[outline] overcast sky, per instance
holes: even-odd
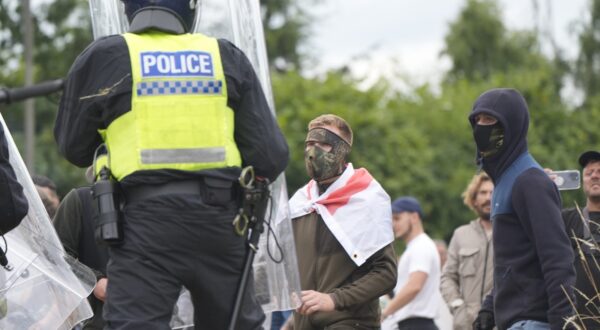
[[[338,67],[354,59],[354,70],[360,74],[381,73],[388,74],[392,67],[416,81],[435,81],[450,64],[448,60],[441,60],[439,56],[448,28],[448,23],[454,20],[467,0],[328,0],[316,10],[318,18],[314,25],[314,36],[311,41],[320,66],[316,68],[317,73],[327,68]],[[575,56],[577,47],[575,34],[569,32],[569,27],[587,15],[588,0],[537,0],[540,6],[540,20],[549,27],[558,43],[571,58]],[[535,20],[532,0],[500,0],[505,22],[509,28],[528,28],[534,26]],[[370,57],[371,61],[355,60],[365,54]],[[552,12],[549,16],[549,6]]]

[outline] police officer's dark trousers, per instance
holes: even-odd
[[[172,194],[146,199],[127,204],[124,210],[124,242],[120,247],[112,248],[108,268],[108,287],[104,315],[108,329],[168,329],[173,309],[182,285],[190,290],[195,310],[195,329],[219,330],[227,328],[243,266],[246,248],[245,238],[235,235],[232,225],[237,206],[233,199],[219,205],[209,204],[198,195],[188,194]],[[265,317],[255,297],[251,279],[238,324],[238,329],[260,329]]]

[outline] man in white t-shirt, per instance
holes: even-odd
[[[392,203],[393,221],[393,227],[396,238],[400,238],[407,244],[398,264],[398,281],[394,291],[394,296],[382,313],[382,318],[387,324],[392,323],[397,325],[398,330],[438,330],[433,320],[439,311],[441,300],[441,295],[439,291],[440,283],[440,259],[435,244],[428,235],[424,233],[422,222],[423,213],[418,201],[412,197],[402,197],[397,199]]]

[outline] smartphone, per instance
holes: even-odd
[[[559,190],[574,190],[580,188],[580,174],[579,170],[565,170],[561,171],[552,171],[549,175],[553,180],[557,186]]]

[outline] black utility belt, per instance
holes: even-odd
[[[239,199],[239,190],[238,186],[235,182],[222,179],[210,178],[204,178],[195,180],[173,181],[162,184],[150,185],[137,185],[123,189],[126,204],[136,203],[148,199],[155,198],[167,195],[181,194],[198,195],[202,200],[208,204],[225,204]]]

